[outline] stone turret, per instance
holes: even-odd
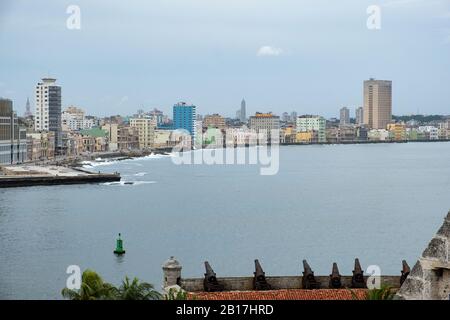
[[[429,243],[427,248],[423,251],[422,255],[409,273],[396,295],[395,299],[418,300],[427,300],[431,299],[436,300],[446,300],[450,299],[450,211],[436,234]]]
[[[180,286],[181,276],[182,265],[178,262],[174,256],[171,256],[162,266],[164,279],[163,280],[163,288],[169,287],[177,285]]]

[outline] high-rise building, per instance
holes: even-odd
[[[340,125],[349,125],[350,123],[350,113],[348,108],[346,107],[344,107],[340,109]]]
[[[0,99],[0,164],[12,164],[24,162],[27,157],[26,128],[19,126],[18,120],[17,116],[13,110],[13,104],[11,100],[7,99]]]
[[[392,121],[392,81],[384,80],[376,80],[372,78],[369,80],[364,81],[364,123],[371,129],[386,129],[388,124]]]
[[[195,142],[196,130],[196,106],[192,105],[189,105],[184,102],[179,102],[173,106],[173,129],[183,129],[189,132]]]
[[[37,83],[36,90],[35,126],[35,131],[51,131],[55,133],[55,147],[58,151],[62,146],[62,142],[61,97],[61,87],[55,84],[56,79],[50,78],[43,78],[41,82]]]
[[[244,99],[243,98],[241,102],[240,115],[239,120],[242,122],[246,122],[246,103]]]
[[[317,132],[317,141],[321,143],[326,142],[326,121],[324,117],[318,116],[309,115],[305,115],[297,118],[296,128],[298,132]]]
[[[360,125],[364,124],[364,115],[363,108],[361,107],[357,107],[355,111],[355,119],[356,125]]]

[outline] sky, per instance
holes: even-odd
[[[450,0],[233,0],[153,0],[149,1],[93,0],[0,0],[0,96],[12,99],[19,114],[24,113],[27,96],[34,107],[34,87],[42,77],[51,76],[62,86],[62,106],[77,105],[92,115],[132,114],[139,109],[150,110],[156,107],[171,115],[172,105],[180,100],[195,104],[199,114],[219,113],[226,116],[234,116],[243,97],[247,103],[247,114],[272,111],[277,114],[294,111],[300,114],[318,114],[328,117],[338,117],[340,107],[347,106],[353,109],[363,103],[363,81],[371,77],[393,81],[393,114],[450,114]],[[80,29],[67,29],[67,21],[71,14],[66,11],[71,4],[80,8]],[[380,9],[380,29],[369,29],[367,8],[376,4]]]

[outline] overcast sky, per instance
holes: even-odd
[[[62,87],[63,107],[76,104],[94,115],[131,114],[138,109],[151,110],[154,106],[170,114],[172,105],[178,101],[193,102],[201,114],[217,112],[227,116],[234,116],[242,98],[246,98],[248,114],[256,111],[291,112],[321,114],[327,117],[338,116],[338,110],[343,106],[353,107],[362,105],[362,83],[370,77],[393,80],[393,114],[426,113],[450,114],[450,0],[338,0],[206,0],[94,1],[0,0],[0,96],[11,98],[20,114],[24,111],[27,95],[34,105],[34,87],[42,76],[54,76]],[[369,5],[379,5],[381,9],[381,30],[369,30],[366,25],[368,15],[366,10]],[[81,10],[81,30],[71,30],[66,27],[68,5],[78,5]]]

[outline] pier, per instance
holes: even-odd
[[[0,188],[20,187],[52,185],[84,184],[89,183],[99,183],[120,181],[121,178],[119,173],[96,173],[81,169],[59,166],[45,166],[26,165],[22,166],[10,166],[2,167],[0,177]]]

